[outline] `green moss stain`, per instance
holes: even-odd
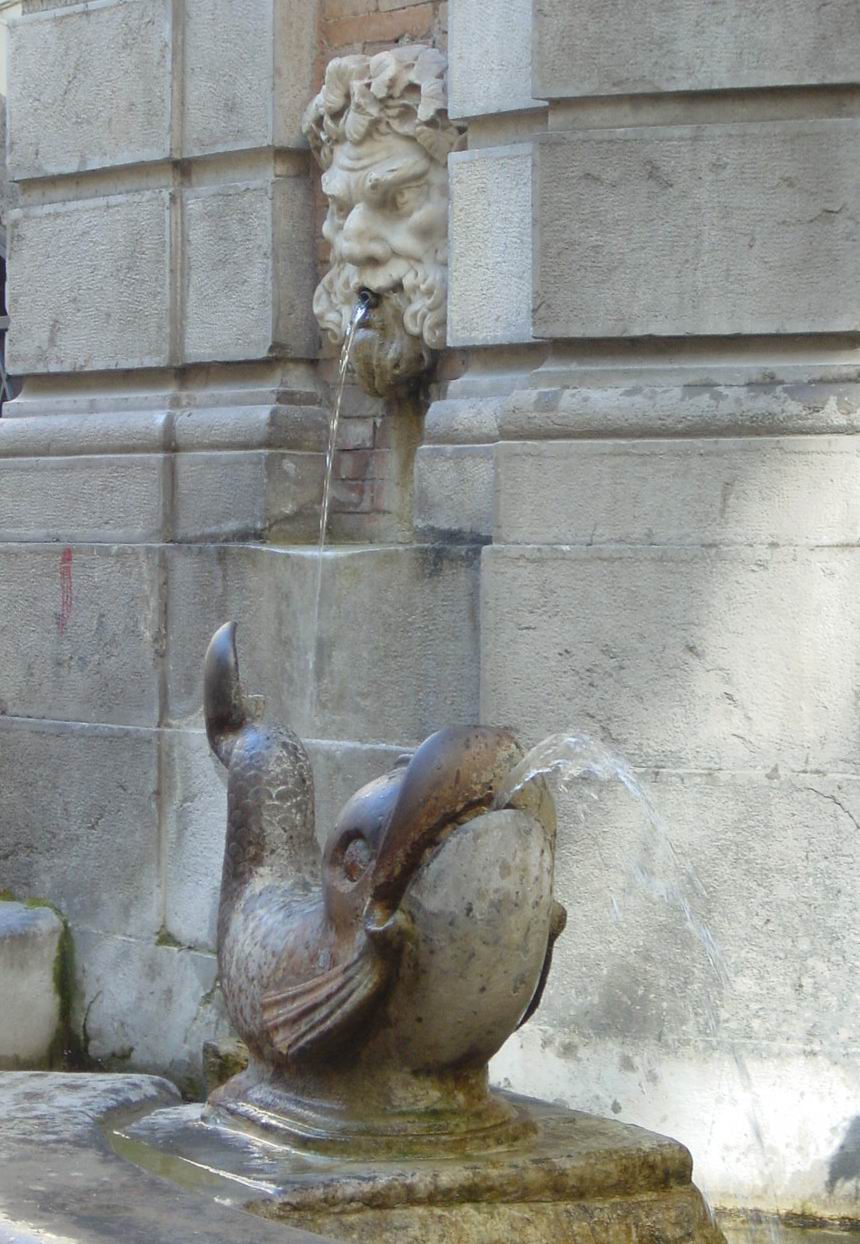
[[[45,1069],[52,1070],[87,1070],[91,1065],[81,1038],[74,1030],[72,1019],[75,988],[74,951],[73,939],[64,914],[51,901],[30,897],[20,901],[11,891],[3,890],[0,894],[0,902],[20,902],[27,908],[46,908],[54,912],[62,926],[52,972],[53,989],[58,1001],[59,1018],[56,1031],[47,1055]]]

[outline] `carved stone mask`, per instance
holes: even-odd
[[[324,87],[305,114],[304,130],[323,170],[322,187],[329,204],[323,234],[332,247],[332,265],[315,294],[314,310],[323,329],[336,344],[343,341],[353,308],[362,290],[372,295],[371,307],[357,333],[353,356],[359,379],[367,390],[383,397],[411,387],[432,368],[435,353],[445,345],[447,285],[447,155],[462,143],[462,132],[448,121],[446,106],[446,59],[433,48],[406,45],[369,58],[360,55],[337,59],[328,65]]]

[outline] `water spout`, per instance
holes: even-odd
[[[642,859],[636,859],[631,868],[632,876],[648,893],[681,912],[686,924],[703,948],[716,980],[723,987],[729,982],[722,954],[711,931],[695,910],[696,904],[705,894],[701,881],[692,866],[682,862],[665,824],[627,761],[590,735],[571,732],[553,734],[534,747],[512,771],[496,797],[495,807],[504,807],[525,785],[539,777],[555,774],[562,788],[569,788],[577,779],[595,778],[601,781],[618,781],[639,804],[650,833],[650,844],[657,854],[668,858],[673,878],[666,877],[647,867]],[[716,1007],[708,1016],[708,1028],[713,1029],[717,1023]],[[613,896],[613,911],[620,917],[620,907]]]
[[[381,301],[381,295],[367,287],[363,287],[359,289],[357,297],[359,305],[363,306],[366,313],[378,307]]]
[[[357,331],[372,305],[370,299],[379,297],[368,290],[361,290],[352,311],[341,351],[335,400],[333,407],[325,462],[319,533],[317,563],[308,675],[308,729],[312,728],[316,714],[318,697],[317,680],[317,654],[319,639],[323,560],[331,497],[334,458],[343,399],[351,354]]]

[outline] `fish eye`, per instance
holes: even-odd
[[[349,843],[343,853],[341,863],[344,874],[350,882],[356,882],[363,876],[370,864],[372,857],[370,848],[366,840],[361,836],[356,836]]]

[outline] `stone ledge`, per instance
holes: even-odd
[[[776,366],[774,380],[761,380],[761,366],[753,371],[760,379],[743,379],[741,366],[700,364],[674,368],[649,367],[607,368],[603,377],[597,368],[581,369],[578,381],[574,368],[540,369],[532,374],[533,388],[521,383],[507,396],[454,395],[434,403],[428,411],[422,448],[437,446],[491,445],[498,442],[593,439],[655,439],[676,437],[807,436],[854,434],[860,432],[860,385],[856,366],[840,365],[826,378],[810,379],[811,365]]]
[[[538,387],[513,394],[499,415],[499,440],[521,440],[632,437],[849,434],[860,432],[860,385],[856,381],[856,368],[846,369],[848,376],[820,382],[750,383],[651,383],[632,375],[628,383],[597,385],[593,376],[575,388]]]
[[[50,417],[25,415],[0,421],[0,463],[7,458],[31,457],[46,458],[78,456],[126,455],[178,451],[203,452],[277,449],[321,453],[326,449],[330,415],[323,407],[299,405],[268,405],[260,406],[173,410],[135,411],[124,414],[58,414]]]
[[[317,538],[328,415],[322,408],[277,408],[147,413],[122,416],[60,416],[0,420],[0,541],[128,544],[260,541],[311,542]]]
[[[0,1078],[0,1144],[5,1158],[0,1169],[1,1231],[12,1228],[15,1239],[50,1236],[75,1244],[174,1244],[179,1240],[205,1239],[208,1244],[232,1244],[251,1235],[258,1244],[320,1244],[319,1238],[283,1225],[250,1220],[238,1210],[230,1209],[174,1187],[119,1158],[109,1148],[103,1134],[103,1122],[120,1114],[131,1115],[178,1104],[180,1096],[169,1082],[158,1077],[122,1075],[56,1075],[45,1073],[10,1073]]]

